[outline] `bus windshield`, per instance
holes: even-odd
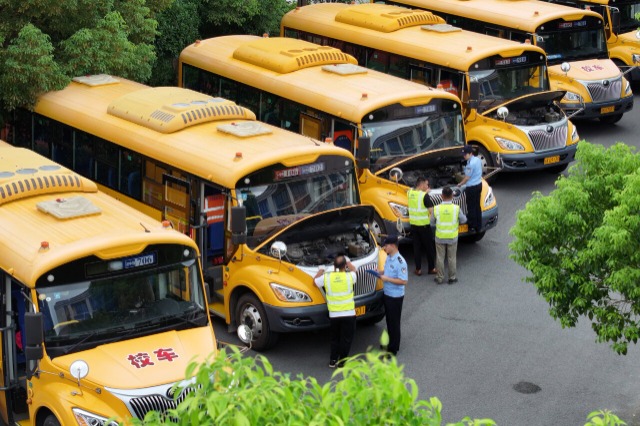
[[[52,357],[87,349],[101,344],[138,337],[168,330],[198,327],[207,325],[207,314],[197,262],[193,259],[160,269],[154,268],[130,274],[111,275],[86,281],[37,288],[39,308],[44,318],[44,337],[48,352]]]
[[[457,110],[440,114],[392,120],[385,120],[367,123],[363,123],[363,129],[369,133],[371,138],[371,170],[374,172],[391,164],[420,153],[437,149],[460,146],[464,145],[464,132],[461,111]]]
[[[616,3],[615,5],[620,11],[620,29],[621,33],[636,31],[640,28],[640,20],[636,19],[636,14],[640,13],[640,2],[633,2],[625,4],[621,3]]]
[[[606,41],[603,28],[591,28],[593,29],[575,30],[571,32],[563,31],[556,31],[545,33],[537,33],[543,38],[548,61],[556,63],[563,61],[572,61],[608,57]]]
[[[549,90],[549,82],[547,78],[547,72],[545,64],[529,66],[500,68],[476,71],[470,71],[469,76],[477,81],[479,85],[479,99],[481,103],[479,109],[484,110],[525,95],[544,92]]]
[[[266,183],[259,176],[243,179],[250,184],[238,189],[238,196],[247,210],[247,243],[249,247],[254,248],[274,233],[302,217],[331,209],[359,203],[353,163],[348,157],[336,157],[332,159],[294,167],[270,167],[268,171],[260,173],[261,177],[271,176],[271,182]],[[332,167],[331,163],[342,160],[342,167]]]

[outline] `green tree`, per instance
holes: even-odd
[[[32,106],[38,94],[63,88],[74,76],[101,73],[109,73],[145,82],[150,76],[156,57],[153,44],[157,33],[156,15],[169,6],[172,0],[108,0],[97,2],[90,0],[29,0],[0,0],[1,19],[0,24],[0,70],[0,109],[11,110],[19,106]]]
[[[575,163],[570,169],[567,177],[559,177],[555,189],[547,196],[535,193],[524,209],[518,212],[516,223],[511,230],[514,239],[511,243],[512,259],[532,273],[525,280],[535,285],[538,291],[550,305],[550,315],[564,327],[574,327],[582,316],[590,320],[598,342],[610,342],[613,349],[619,354],[626,354],[629,343],[636,343],[639,336],[640,290],[640,156],[629,146],[619,143],[608,149],[582,141],[578,147]]]
[[[295,7],[295,3],[289,3],[285,0],[202,0],[200,12],[203,19],[202,33],[205,38],[219,35],[240,34],[262,35],[266,33],[272,36],[279,36],[280,20],[284,14]]]
[[[165,425],[281,425],[355,425],[360,426],[385,424],[426,426],[441,425],[441,403],[435,396],[427,401],[418,400],[418,387],[414,381],[404,377],[403,368],[393,359],[386,361],[379,360],[380,354],[371,353],[349,360],[343,368],[336,371],[328,383],[321,385],[315,378],[298,375],[295,379],[286,374],[276,372],[264,356],[253,358],[243,357],[236,349],[229,358],[224,351],[218,356],[200,365],[192,364],[187,371],[187,378],[195,374],[197,383],[194,390],[166,417],[151,411],[143,421],[132,419],[133,424],[150,426]],[[455,425],[495,425],[491,419],[465,419]]]

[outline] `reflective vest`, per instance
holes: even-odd
[[[430,218],[428,209],[424,205],[423,200],[427,193],[422,191],[416,190],[412,188],[407,191],[408,199],[409,221],[411,225],[420,226],[425,226],[430,224]]]
[[[332,272],[324,275],[324,284],[328,309],[331,312],[339,312],[353,310],[355,309],[354,294],[354,285],[351,274],[346,272]]]
[[[434,215],[436,219],[436,230],[435,234],[436,238],[445,239],[454,239],[458,237],[459,216],[460,206],[450,203],[443,203],[434,207]]]

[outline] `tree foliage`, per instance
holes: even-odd
[[[418,387],[413,380],[405,378],[400,365],[393,359],[384,361],[379,358],[380,354],[372,353],[349,360],[343,368],[336,371],[328,383],[321,385],[315,378],[299,375],[295,377],[275,371],[264,355],[253,358],[244,357],[236,350],[228,358],[224,352],[200,365],[192,364],[187,371],[187,378],[195,373],[197,384],[194,390],[177,407],[164,417],[154,412],[149,413],[143,421],[132,419],[133,424],[150,426],[167,425],[283,425],[355,425],[360,426],[385,424],[426,426],[441,425],[441,403],[435,396],[428,401],[418,400]],[[455,425],[494,425],[494,421],[487,419],[473,420],[466,418]]]
[[[169,6],[172,0],[106,0],[98,2],[90,0],[0,0],[0,9],[3,15],[0,21],[0,61],[3,65],[0,69],[0,108],[10,110],[20,106],[31,106],[40,93],[63,88],[73,77],[86,74],[109,73],[145,82],[150,76],[156,57],[153,44],[157,33],[157,14]]]
[[[539,292],[550,305],[550,315],[564,327],[574,327],[581,316],[590,319],[598,342],[610,342],[613,349],[620,354],[626,354],[630,342],[636,344],[640,330],[639,314],[640,307],[640,156],[629,146],[619,143],[608,149],[582,141],[578,147],[575,164],[570,168],[568,177],[560,177],[554,190],[547,196],[537,193],[517,215],[516,223],[511,230],[514,239],[510,245],[513,259],[532,273],[525,280],[534,284]]]
[[[202,31],[204,37],[210,37],[219,35],[242,34],[260,35],[267,33],[272,36],[279,35],[280,20],[285,13],[295,7],[295,3],[289,3],[285,0],[201,0],[201,13],[204,20]]]

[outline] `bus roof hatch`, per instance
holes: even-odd
[[[386,33],[392,32],[403,28],[421,25],[436,24],[446,24],[444,19],[428,11],[420,10],[415,10],[402,7],[379,4],[367,4],[365,8],[360,5],[356,5],[344,8],[336,15],[335,20],[339,22],[373,30]]]

